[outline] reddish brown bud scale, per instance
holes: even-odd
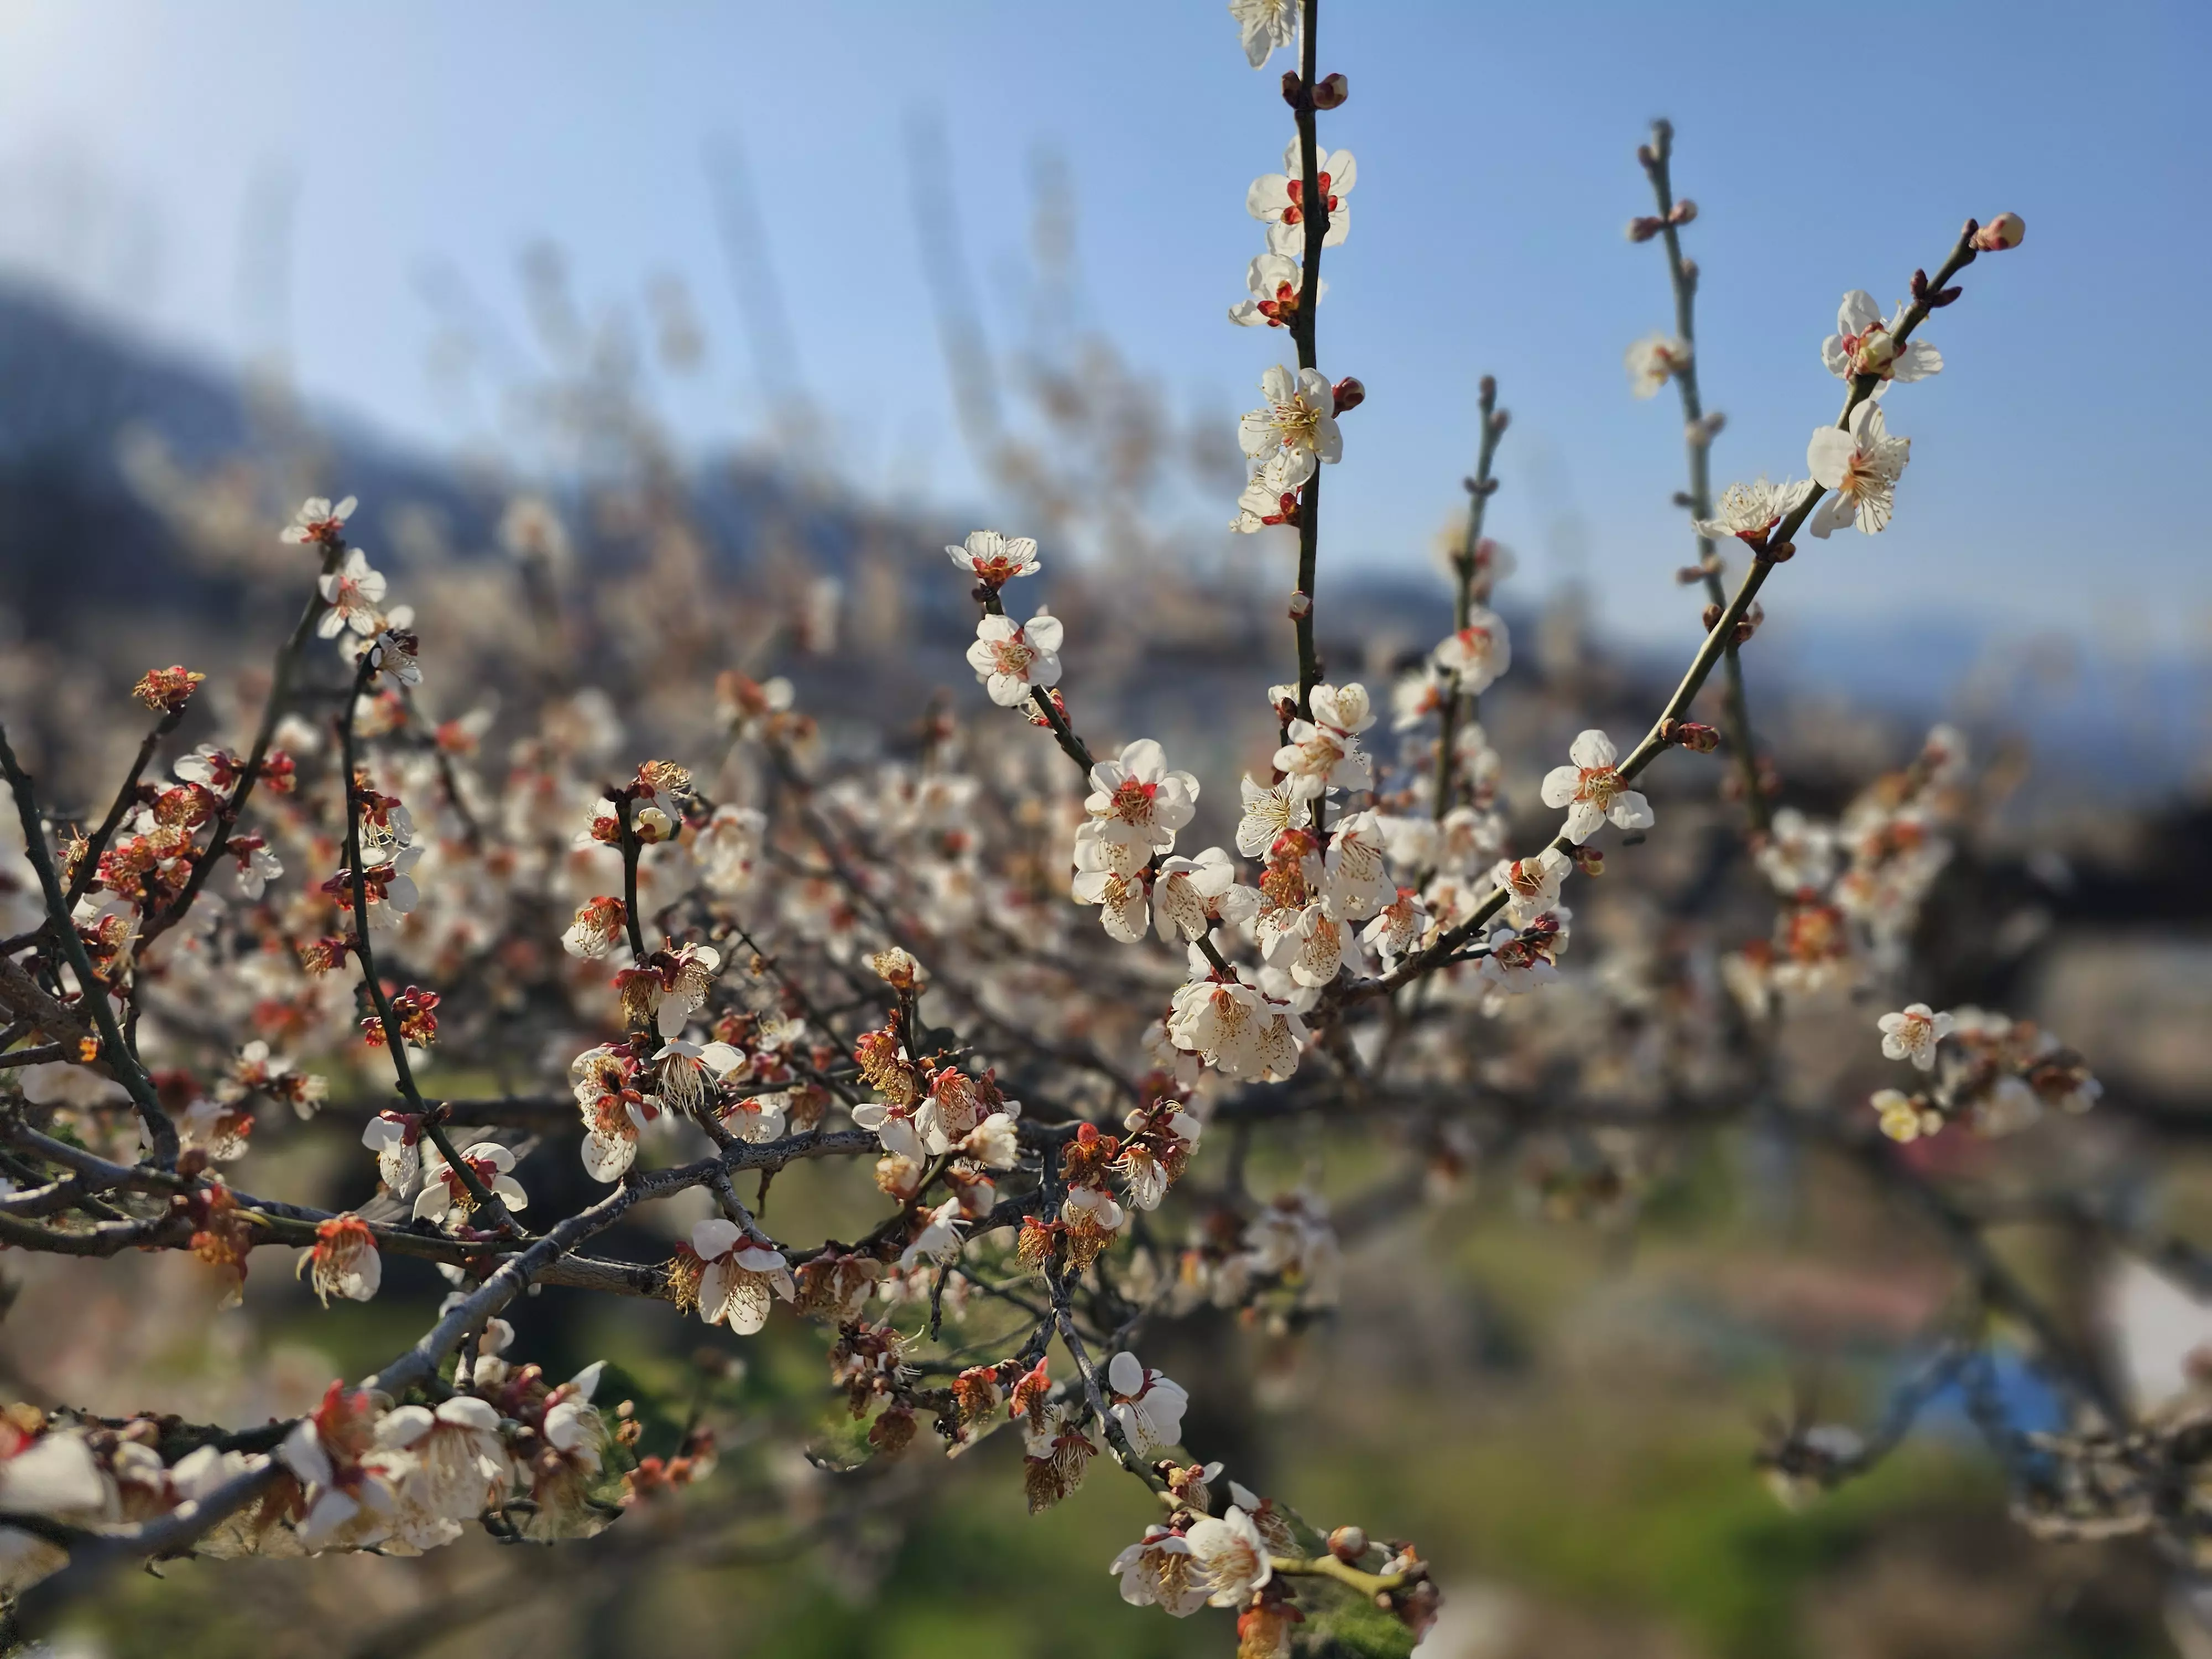
[[[1313,105],[1318,110],[1332,110],[1342,106],[1348,98],[1348,81],[1341,72],[1332,72],[1322,78],[1314,90]]]

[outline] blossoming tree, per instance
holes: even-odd
[[[1203,1304],[1302,1330],[1335,1298],[1343,1238],[1316,1187],[1254,1194],[1244,1152],[1273,1125],[1334,1115],[1404,1152],[1415,1185],[1517,1133],[1605,1121],[1608,1103],[1537,1081],[1483,1081],[1482,1055],[1584,1042],[1577,1015],[1546,1025],[1573,930],[1569,884],[1599,878],[1616,848],[1668,833],[1644,782],[1677,754],[1729,750],[1741,865],[1771,888],[1772,938],[1726,940],[1644,1020],[1645,1125],[1766,1111],[1782,1010],[1844,982],[1893,997],[1899,1012],[1844,1015],[1897,1083],[1794,1121],[1921,1205],[1961,1255],[1975,1305],[1939,1358],[1945,1378],[1988,1367],[1991,1318],[2018,1321],[2077,1413],[2032,1468],[1992,1426],[2039,1526],[2172,1528],[2153,1470],[2180,1430],[2137,1423],[1982,1240],[1978,1218],[1899,1148],[1933,1135],[2002,1135],[2099,1097],[2084,1061],[2042,1031],[1995,1012],[1911,1001],[1915,918],[1945,869],[1947,817],[1968,760],[1948,732],[1829,822],[1789,805],[1754,745],[1742,653],[1797,537],[1884,532],[1907,468],[1909,386],[1945,367],[1921,332],[1978,259],[2021,241],[2016,216],[1973,222],[1891,313],[1854,289],[1819,355],[1843,383],[1842,407],[1807,442],[1804,480],[1734,482],[1714,501],[1684,229],[1664,124],[1640,154],[1656,205],[1628,234],[1665,247],[1676,320],[1627,353],[1635,392],[1680,392],[1703,635],[1678,683],[1632,744],[1587,726],[1515,808],[1481,700],[1514,667],[1509,626],[1489,605],[1506,562],[1482,532],[1508,416],[1486,380],[1449,630],[1382,690],[1329,675],[1317,635],[1323,469],[1356,462],[1360,381],[1320,369],[1323,254],[1347,245],[1355,159],[1322,141],[1350,89],[1319,68],[1316,0],[1232,0],[1251,64],[1289,48],[1290,146],[1245,197],[1262,236],[1231,320],[1287,348],[1236,434],[1249,472],[1231,527],[1295,536],[1289,678],[1265,688],[1273,763],[1237,779],[1197,775],[1148,736],[1100,732],[1062,689],[1083,635],[1019,593],[1050,560],[1034,539],[981,529],[946,550],[976,609],[969,664],[994,715],[967,731],[933,713],[915,761],[858,757],[827,744],[787,680],[727,669],[684,755],[613,760],[610,699],[555,674],[500,712],[514,739],[503,782],[481,763],[490,709],[434,719],[445,617],[412,615],[346,529],[356,502],[308,500],[281,537],[301,551],[301,609],[249,732],[163,759],[205,677],[177,665],[137,682],[154,725],[104,811],[55,799],[0,742],[21,835],[0,961],[0,1242],[21,1253],[188,1252],[235,1287],[268,1252],[289,1249],[331,1319],[389,1291],[386,1259],[434,1264],[451,1286],[410,1344],[298,1418],[234,1426],[15,1407],[0,1426],[0,1565],[16,1632],[33,1635],[122,1565],[167,1556],[423,1552],[479,1526],[510,1540],[580,1539],[712,1474],[710,1435],[647,1455],[630,1404],[602,1401],[598,1365],[558,1382],[518,1351],[506,1312],[541,1285],[655,1302],[743,1338],[793,1319],[823,1331],[828,1376],[877,1459],[948,1455],[1013,1433],[1032,1510],[1066,1500],[1101,1457],[1157,1497],[1158,1517],[1111,1563],[1123,1599],[1180,1618],[1224,1607],[1255,1656],[1356,1613],[1411,1643],[1437,1613],[1439,1593],[1417,1547],[1249,1489],[1183,1436],[1192,1389],[1145,1362],[1148,1331]],[[360,1131],[353,1207],[332,1212],[240,1189],[225,1170],[283,1120],[349,1117]],[[799,1243],[770,1226],[772,1178],[805,1163],[851,1167],[881,1212],[858,1237]],[[1832,1486],[1873,1465],[1903,1431],[1801,1424],[1760,1454],[1792,1491]],[[701,1208],[658,1257],[635,1249],[642,1212]],[[1201,805],[1235,797],[1229,845],[1200,845]],[[474,1094],[434,1083],[469,1069],[536,1081]],[[1564,814],[1547,840],[1513,839],[1530,800]],[[535,558],[560,532],[540,516],[510,527]],[[1200,1146],[1228,1143],[1218,1172],[1193,1175]],[[1717,725],[1694,720],[1717,672]]]

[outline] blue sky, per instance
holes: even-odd
[[[1970,271],[1966,299],[1929,328],[1950,368],[1890,400],[1892,427],[1916,440],[1893,528],[1810,548],[1772,588],[1776,610],[1863,623],[1900,607],[2192,649],[2212,634],[2212,562],[2196,504],[2209,438],[2212,145],[2190,96],[2212,67],[2212,7],[1928,3],[1905,13],[1836,5],[1330,3],[1321,58],[1352,83],[1325,137],[1359,156],[1352,239],[1329,256],[1322,366],[1370,387],[1328,493],[1328,559],[1420,563],[1471,460],[1474,380],[1494,372],[1516,416],[1493,523],[1534,583],[1583,579],[1613,625],[1656,638],[1681,633],[1680,449],[1671,399],[1630,399],[1620,352],[1669,314],[1660,254],[1620,234],[1649,198],[1632,153],[1654,113],[1676,121],[1679,184],[1703,209],[1689,241],[1705,270],[1700,352],[1708,400],[1730,417],[1715,454],[1719,478],[1802,468],[1805,438],[1838,398],[1816,355],[1844,288],[1895,300],[1914,266],[1938,261],[1966,214],[2022,213],[2027,246]],[[1076,199],[1080,325],[1104,331],[1182,407],[1234,415],[1285,340],[1225,323],[1259,234],[1241,207],[1247,182],[1276,166],[1290,124],[1269,74],[1248,70],[1219,0],[1127,0],[1127,4],[535,4],[0,3],[0,255],[210,356],[235,361],[281,345],[309,396],[426,447],[481,439],[488,427],[433,381],[428,273],[453,274],[498,315],[517,318],[516,257],[535,238],[562,244],[588,304],[635,304],[655,272],[684,276],[714,343],[705,374],[668,395],[682,433],[701,447],[756,431],[763,403],[716,239],[702,151],[720,134],[744,142],[805,384],[830,415],[848,476],[994,519],[955,435],[905,192],[913,112],[941,112],[968,256],[996,341],[1010,342],[1036,150],[1063,152]],[[289,179],[298,193],[282,285],[241,254]]]

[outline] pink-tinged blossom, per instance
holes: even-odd
[[[1093,790],[1085,805],[1104,839],[1164,854],[1172,850],[1176,832],[1191,820],[1200,786],[1190,772],[1168,769],[1163,748],[1154,740],[1142,738],[1125,746],[1117,758],[1097,763],[1089,774]]]
[[[1259,177],[1248,189],[1247,209],[1251,216],[1267,225],[1269,246],[1275,254],[1285,256],[1301,253],[1304,245],[1304,159],[1301,141],[1294,135],[1285,152],[1284,172]],[[1316,158],[1317,183],[1328,222],[1323,242],[1325,247],[1340,245],[1348,235],[1348,206],[1344,200],[1357,181],[1356,162],[1350,151],[1322,152]]]
[[[296,1271],[306,1277],[325,1308],[333,1296],[362,1302],[372,1299],[380,1286],[380,1257],[372,1230],[357,1215],[349,1212],[324,1220],[317,1227],[317,1244],[301,1253]]]
[[[1808,443],[1808,465],[1814,481],[1834,493],[1822,501],[1806,523],[1814,537],[1825,538],[1835,530],[1854,526],[1863,533],[1875,533],[1886,527],[1893,512],[1895,488],[1909,459],[1911,440],[1888,436],[1881,404],[1868,398],[1852,410],[1847,428],[1823,428],[1815,431]]]
[[[1629,787],[1617,769],[1618,750],[1602,731],[1587,728],[1571,746],[1571,764],[1553,769],[1543,781],[1540,796],[1546,805],[1569,811],[1564,833],[1574,843],[1583,843],[1608,820],[1624,830],[1647,830],[1656,821],[1644,796]]]
[[[1468,626],[1446,637],[1431,652],[1431,663],[1439,673],[1454,676],[1462,692],[1480,696],[1509,669],[1510,663],[1510,636],[1503,619],[1485,608],[1471,608]]]
[[[385,576],[370,567],[366,554],[357,547],[349,550],[339,569],[319,577],[319,590],[327,607],[318,624],[317,632],[323,638],[334,638],[347,629],[365,638],[377,633],[384,620],[380,606],[387,589]]]
[[[947,545],[945,550],[952,562],[972,574],[985,586],[995,590],[1011,580],[1033,574],[1040,568],[1037,544],[1031,538],[1007,538],[993,530],[978,530],[969,534],[963,546]]]
[[[1895,315],[1887,321],[1869,294],[1863,290],[1851,290],[1844,296],[1838,313],[1837,332],[1823,340],[1821,359],[1831,373],[1848,380],[1863,374],[1874,374],[1880,380],[1875,394],[1879,397],[1891,380],[1908,382],[1932,376],[1942,370],[1944,362],[1936,348],[1917,339],[1899,348],[1894,337],[1903,320],[1905,307],[1900,304]]]
[[[1380,908],[1360,933],[1361,941],[1378,957],[1385,972],[1393,970],[1400,959],[1414,949],[1426,931],[1429,919],[1418,890],[1402,886],[1395,889],[1395,896]]]
[[[1934,1012],[1926,1003],[1915,1003],[1900,1011],[1882,1015],[1876,1024],[1882,1035],[1882,1053],[1890,1060],[1908,1060],[1921,1072],[1933,1071],[1936,1062],[1938,1044],[1952,1033],[1955,1022],[1951,1013]]]
[[[333,544],[341,538],[344,521],[353,514],[357,506],[357,498],[349,495],[333,504],[328,498],[307,497],[290,524],[280,531],[279,540],[284,544]]]
[[[1549,846],[1533,857],[1499,861],[1492,872],[1491,880],[1506,894],[1506,914],[1517,925],[1525,925],[1556,907],[1565,877],[1573,864],[1568,855]]]
[[[979,619],[976,639],[967,650],[967,660],[994,702],[1001,707],[1013,707],[1029,701],[1032,689],[1049,688],[1059,684],[1062,668],[1057,653],[1064,635],[1061,622],[1049,614],[1039,613],[1024,626],[1003,615],[988,615]]]

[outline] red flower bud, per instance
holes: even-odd
[[[2018,246],[2024,238],[2025,228],[2023,220],[2016,213],[2004,212],[1978,228],[1972,238],[1972,246],[1979,252],[1990,252],[2007,250]]]
[[[1333,388],[1334,412],[1340,415],[1357,407],[1364,401],[1366,394],[1364,384],[1355,377],[1347,376],[1336,383]]]
[[[1348,82],[1344,74],[1333,72],[1325,76],[1314,89],[1313,102],[1316,110],[1332,110],[1341,106],[1348,99]]]

